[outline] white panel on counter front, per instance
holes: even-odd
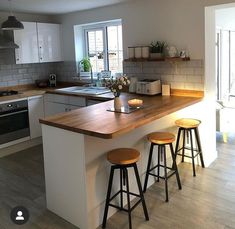
[[[39,23],[37,23],[38,36],[39,50],[39,58],[40,62],[49,62],[62,61],[61,47],[60,36],[61,38],[60,26],[59,24]]]
[[[44,116],[44,110],[43,95],[41,95],[39,96],[29,97],[28,100],[29,116],[30,134],[31,139],[39,137],[42,135],[41,126],[39,122],[39,118],[43,118]]]
[[[16,64],[34,63],[38,63],[39,61],[38,44],[37,37],[36,22],[22,22],[24,26],[24,30],[14,30],[14,42],[20,47],[16,49],[15,50]]]

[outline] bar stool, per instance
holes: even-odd
[[[140,203],[142,203],[143,209],[145,216],[145,218],[148,222],[149,218],[148,213],[146,206],[144,197],[142,189],[139,175],[136,163],[139,159],[140,155],[139,151],[129,148],[118,148],[120,149],[115,149],[107,153],[107,160],[112,164],[111,169],[108,186],[106,201],[103,219],[102,228],[105,228],[107,219],[108,211],[109,206],[128,212],[129,224],[129,228],[132,229],[131,215],[131,211]],[[133,166],[135,174],[138,187],[139,191],[139,194],[132,193],[129,189],[128,168],[132,168]],[[111,194],[113,179],[114,171],[117,169],[121,170],[120,171],[120,190],[115,194],[111,198]],[[113,199],[119,195],[120,193],[120,206],[115,205],[110,203]],[[130,199],[130,195],[138,197],[140,199],[131,207]],[[123,193],[126,193],[127,197],[127,210],[123,206]],[[123,190],[124,186],[126,186],[126,190]]]
[[[144,186],[143,191],[146,192],[146,190],[148,182],[149,175],[156,177],[157,177],[157,181],[158,183],[160,178],[165,180],[165,184],[166,202],[168,202],[168,179],[175,174],[177,181],[179,190],[180,189],[182,189],[179,175],[177,166],[176,164],[174,152],[172,143],[175,141],[175,137],[173,134],[166,132],[155,132],[148,135],[147,134],[148,139],[151,143],[149,156],[148,161],[146,174]],[[151,168],[153,149],[156,144],[158,147],[158,154],[157,165]],[[169,145],[172,159],[173,161],[173,166],[171,167],[167,167],[166,154],[166,145]],[[160,176],[160,167],[164,167],[164,177]],[[152,173],[151,171],[152,171],[157,168],[157,174]],[[174,172],[171,172],[168,176],[167,172],[167,169],[168,169]],[[162,158],[163,156],[163,165],[161,165]]]
[[[202,121],[195,119],[181,118],[183,119],[176,120],[175,123],[179,128],[178,131],[177,139],[176,143],[175,156],[180,155],[182,156],[182,162],[184,162],[184,157],[190,158],[192,159],[193,175],[194,176],[196,176],[195,165],[195,163],[194,158],[198,156],[199,154],[200,158],[201,164],[203,168],[205,167],[203,157],[200,139],[198,129],[198,127]],[[179,149],[179,143],[181,136],[181,132],[183,132],[183,144],[182,148]],[[190,147],[186,147],[185,144],[185,135],[187,135],[187,141],[190,136]],[[192,133],[194,131],[197,147],[198,148],[194,149],[193,142],[193,140]],[[185,155],[185,149],[191,150],[191,156]],[[178,153],[178,152],[182,150],[182,154]],[[195,150],[198,153],[194,154]]]

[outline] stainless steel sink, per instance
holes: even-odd
[[[76,86],[72,86],[74,87],[69,87],[58,89],[56,90],[59,91],[70,94],[81,94],[94,95],[98,95],[106,93],[108,93],[111,91],[108,88],[104,87],[93,87],[95,86],[88,87]]]

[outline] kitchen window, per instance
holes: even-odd
[[[92,66],[93,73],[99,72],[103,70],[107,70],[111,71],[113,76],[116,73],[123,73],[123,67],[122,63],[123,59],[123,55],[122,32],[122,25],[120,20],[117,21],[101,24],[95,24],[85,27],[83,27],[84,31],[85,49],[85,55],[88,56],[91,62]]]

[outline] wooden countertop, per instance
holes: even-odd
[[[95,95],[79,94],[73,94],[65,93],[61,91],[57,91],[56,89],[58,89],[62,87],[61,85],[61,87],[51,88],[50,87],[46,88],[39,88],[33,87],[25,89],[20,89],[18,94],[15,95],[5,96],[0,97],[0,103],[2,102],[6,102],[8,101],[21,99],[34,96],[41,95],[46,94],[44,93],[56,94],[60,95],[73,96],[84,97],[89,100],[89,99],[103,101],[107,101],[113,99],[113,97],[114,97],[112,93],[107,93],[99,95]]]
[[[111,139],[135,129],[148,123],[184,108],[193,104],[200,102],[202,98],[179,96],[143,96],[123,93],[121,97],[123,101],[127,104],[127,101],[132,98],[138,98],[144,100],[144,108],[129,114],[118,113],[112,112],[107,111],[107,109],[113,106],[113,100],[90,106],[71,111],[71,112],[64,113],[42,119],[40,119],[40,123],[48,125],[79,133],[97,137],[107,139]]]
[[[27,90],[19,91],[19,93],[15,95],[5,96],[0,97],[0,103],[3,102],[5,102],[13,100],[23,99],[29,97],[40,95],[42,95],[46,93],[46,90],[41,90],[33,89],[29,89],[31,90]]]

